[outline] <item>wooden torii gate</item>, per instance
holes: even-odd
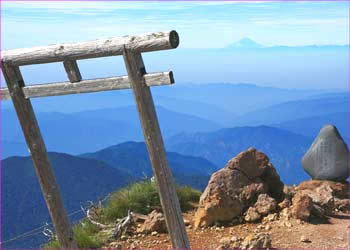
[[[19,49],[2,52],[1,67],[8,87],[0,90],[0,100],[12,99],[15,109],[34,163],[35,170],[59,241],[63,248],[76,248],[70,223],[61,198],[58,186],[49,161],[47,151],[29,98],[105,91],[132,88],[153,170],[159,187],[160,200],[164,213],[169,234],[174,248],[190,248],[172,175],[170,171],[165,149],[151,93],[149,86],[154,86],[174,83],[172,72],[152,73],[147,75],[141,54],[143,52],[173,49],[179,45],[179,37],[176,31],[169,32],[161,32],[137,36],[128,36],[70,44],[62,44],[26,49]],[[123,55],[128,75],[124,76],[87,80],[83,81],[76,60],[112,56]],[[26,86],[22,77],[19,66],[48,63],[62,61],[70,82],[65,82]]]

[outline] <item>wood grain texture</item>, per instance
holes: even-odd
[[[33,163],[39,182],[42,191],[51,216],[58,239],[61,245],[64,249],[73,248],[77,248],[76,244],[73,239],[73,234],[70,225],[69,220],[62,201],[59,190],[47,153],[46,149],[30,100],[26,99],[23,92],[24,83],[22,77],[19,67],[10,66],[6,64],[2,64],[4,76],[10,91],[13,103],[21,126],[28,146],[32,156]]]
[[[68,78],[70,81],[72,83],[81,81],[82,79],[78,65],[76,60],[66,60],[63,62],[65,70],[67,74]]]
[[[167,157],[154,105],[150,89],[146,84],[143,75],[145,72],[145,68],[143,64],[142,58],[140,53],[125,49],[123,55],[129,77],[132,87],[144,135],[145,140],[149,154],[152,167],[159,189],[160,199],[165,217],[168,230],[172,243],[174,249],[189,249],[190,247],[184,224],[172,174],[171,174]]]
[[[41,47],[37,47],[25,49],[17,49],[2,52],[2,59],[4,63],[18,66],[25,65],[45,63],[56,62],[67,60],[73,60],[122,55],[124,47],[131,50],[139,52],[146,52],[164,50],[176,48],[179,43],[179,37],[176,31],[169,31],[165,32],[159,32],[136,36],[128,36],[105,39],[101,39],[92,41],[76,43],[66,43]]]
[[[131,88],[130,82],[128,76],[122,76],[118,77],[103,78],[90,80],[85,80],[75,83],[68,82],[54,83],[32,85],[23,87],[23,91],[26,98],[34,98],[51,96],[55,96],[86,93],[106,91],[127,89]],[[146,74],[144,77],[146,82],[146,85],[150,87],[153,86],[169,85],[174,83],[173,75],[171,71],[170,72],[166,72]],[[8,88],[2,88],[0,91],[0,100],[10,100],[11,98]]]

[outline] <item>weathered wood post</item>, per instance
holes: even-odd
[[[14,66],[3,64],[2,65],[3,74],[7,83],[10,94],[27,143],[29,149],[32,155],[32,158],[41,189],[48,207],[57,236],[61,246],[66,249],[73,248],[78,248],[74,240],[68,217],[63,204],[55,177],[49,160],[44,142],[40,132],[30,100],[26,99],[23,92],[24,83],[18,66]]]
[[[144,136],[153,170],[158,184],[160,199],[166,221],[167,226],[172,242],[173,248],[188,249],[190,247],[186,232],[179,203],[173,178],[170,171],[167,157],[160,129],[150,89],[146,84],[143,76],[146,72],[141,53],[126,49],[124,51],[124,59],[136,102],[140,120],[142,125]]]

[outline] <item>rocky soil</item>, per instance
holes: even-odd
[[[183,214],[187,232],[192,249],[223,249],[227,247],[233,248],[235,244],[239,243],[241,239],[251,238],[256,235],[267,234],[271,241],[272,248],[277,249],[349,249],[350,217],[350,213],[338,212],[326,220],[314,219],[309,222],[305,222],[285,216],[276,214],[258,223],[240,223],[237,221],[228,225],[216,225],[211,227],[195,230],[190,223],[194,216],[195,210]],[[157,233],[155,231],[149,234],[136,234],[132,233],[123,235],[120,240],[111,242],[104,247],[107,249],[143,249],[147,248],[168,249],[172,249],[170,238],[167,233]],[[140,228],[143,223],[138,223]]]

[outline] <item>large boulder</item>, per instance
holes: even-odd
[[[309,149],[304,156],[302,160],[302,164],[304,169],[313,179],[342,181],[347,179],[349,175],[349,153],[348,148],[346,144],[340,135],[336,127],[332,125],[325,125],[321,130]]]
[[[199,206],[194,218],[194,228],[211,226],[216,222],[221,222],[230,221],[234,218],[240,216],[251,206],[255,204],[260,194],[266,194],[278,201],[282,201],[284,197],[283,189],[283,185],[276,171],[265,154],[253,148],[249,149],[241,153],[229,161],[225,167],[212,175],[207,186],[200,199]]]

